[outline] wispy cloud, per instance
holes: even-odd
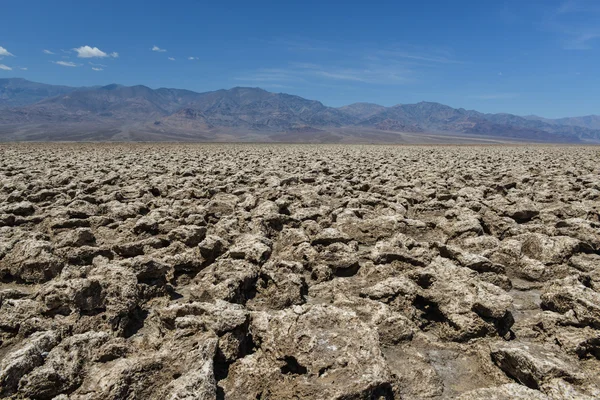
[[[177,60],[173,57],[168,57],[168,60],[173,61]]]
[[[293,86],[285,85],[281,84],[269,83],[265,83],[267,84],[261,84],[260,87],[264,89],[291,89],[295,87]],[[257,86],[255,82],[243,82],[238,84],[238,86],[247,87],[255,87]]]
[[[426,62],[430,63],[451,64],[460,64],[463,62],[443,55],[425,53],[405,51],[401,50],[380,50],[375,53],[376,55],[390,57],[396,59],[402,59],[418,61]]]
[[[106,65],[98,63],[96,63],[89,61],[91,62],[88,62],[89,65],[99,67],[106,67]]]
[[[306,53],[307,52],[329,52],[336,51],[336,46],[335,46],[328,42],[324,41],[296,37],[294,38],[279,38],[274,40],[266,41],[267,44],[273,45],[277,47],[283,48],[289,51]]]
[[[556,10],[554,14],[559,15],[573,13],[596,13],[600,12],[600,4],[595,0],[564,0],[559,6]]]
[[[19,69],[23,71],[27,71],[29,69],[26,67],[20,67]]]
[[[194,57],[190,56],[189,58],[188,56],[188,60],[199,60],[199,57]]]
[[[54,55],[55,53],[49,50],[45,49],[44,48],[43,53],[49,55]]]
[[[520,96],[519,95],[518,93],[491,93],[487,94],[483,94],[475,95],[468,96],[468,98],[482,100],[492,100],[513,99]]]
[[[117,52],[114,52],[110,53],[110,56],[114,58],[118,58],[119,57],[119,53]]]
[[[77,67],[78,65],[72,62],[62,61],[56,61],[52,62],[54,63],[61,66],[68,67]]]
[[[419,81],[431,70],[453,68],[463,63],[450,48],[419,47],[406,44],[390,43],[386,46],[376,43],[338,43],[300,39],[287,40],[280,39],[264,43],[274,51],[291,53],[288,58],[297,61],[276,65],[271,65],[237,74],[233,79],[238,82],[251,83],[265,87],[269,85],[311,85],[341,87],[349,88],[359,84],[384,85],[400,85],[409,84]],[[323,52],[329,53],[324,57]],[[302,59],[297,55],[302,54]]]
[[[377,84],[401,84],[411,82],[410,72],[400,67],[374,66],[376,65],[365,68],[331,68],[315,70],[311,69],[315,75],[336,80],[359,82]]]
[[[96,47],[86,46],[72,49],[77,53],[77,57],[82,58],[100,58],[113,57],[115,58],[119,56],[118,53],[115,52],[108,54]]]
[[[2,64],[0,64],[0,70],[2,70],[11,71],[12,69],[12,68],[6,65]]]
[[[545,14],[542,24],[545,29],[554,32],[559,35],[559,39],[563,49],[568,50],[588,50],[594,48],[595,43],[600,39],[600,27],[597,22],[600,17],[600,3],[596,1],[584,0],[568,0],[563,2],[556,8],[552,9]]]
[[[92,70],[97,71],[103,71],[103,68],[96,67],[92,67]]]
[[[154,45],[151,49],[151,51],[158,52],[165,52],[168,50],[157,47],[159,46]]]
[[[8,51],[8,50],[1,46],[0,47],[0,56],[14,56],[13,54]]]
[[[278,48],[278,51],[286,51],[294,53],[301,53],[307,56],[321,53],[330,53],[338,55],[342,58],[347,57],[359,57],[373,60],[384,59],[390,59],[407,62],[415,62],[435,64],[462,64],[463,62],[455,57],[452,50],[448,48],[429,46],[416,46],[405,43],[389,43],[385,46],[375,42],[339,43],[302,38],[295,38],[289,39],[282,38],[266,42],[267,44]]]
[[[405,84],[414,80],[413,72],[409,69],[402,65],[394,63],[385,64],[371,63],[359,66],[354,66],[322,65],[311,63],[290,63],[286,68],[262,68],[234,78],[236,81],[253,82],[262,86],[295,82],[315,83],[321,81],[331,81],[376,84],[387,84],[392,85]]]
[[[571,34],[566,33],[569,37],[563,40],[563,48],[567,50],[588,50],[593,48],[593,40],[600,38],[600,32],[594,32],[590,31],[588,32],[579,32]]]
[[[261,68],[257,70],[249,72],[233,79],[240,81],[260,83],[264,86],[264,82],[279,82],[292,81],[303,80],[296,74],[294,69],[272,68]]]

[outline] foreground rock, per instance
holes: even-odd
[[[12,399],[384,399],[600,399],[600,185],[600,152],[594,147],[442,147],[202,145],[21,145],[0,145],[0,397]]]
[[[257,352],[236,362],[229,367],[229,376],[221,382],[226,397],[243,399],[270,398],[285,399],[304,398],[327,399],[362,398],[377,398],[391,395],[390,374],[381,352],[377,333],[365,324],[353,313],[333,307],[323,306],[295,306],[290,310],[273,313],[260,312],[253,314],[251,327],[253,338],[258,346]]]

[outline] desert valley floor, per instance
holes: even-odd
[[[4,144],[0,146],[0,397],[12,399],[463,399],[600,399],[600,147],[504,146],[219,145],[133,144]]]

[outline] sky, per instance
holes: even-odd
[[[19,77],[38,82],[76,86],[118,84],[181,88],[202,92],[240,86],[260,87],[266,90],[294,94],[336,107],[356,102],[371,102],[387,106],[425,101],[432,101],[484,112],[506,112],[521,115],[534,114],[551,118],[600,113],[600,0],[496,0],[345,1],[177,0],[107,0],[97,1],[65,0],[0,0],[0,78]]]

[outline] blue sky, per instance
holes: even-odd
[[[505,112],[553,117],[600,114],[600,0],[551,0],[489,1],[485,0],[357,1],[281,1],[105,0],[101,1],[61,0],[0,0],[0,9],[3,15],[0,27],[0,77],[20,77],[46,83],[80,86],[120,83],[126,85],[143,84],[154,88],[171,87],[202,91],[239,86],[261,87],[270,91],[296,94],[334,107],[360,101],[391,105],[426,100],[488,112]]]

